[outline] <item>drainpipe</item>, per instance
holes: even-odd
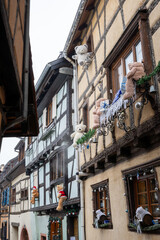
[[[80,220],[81,236],[81,240],[85,240],[85,234],[84,217],[84,184],[82,180],[80,180],[79,175],[79,157],[78,150],[75,150],[75,159],[76,177],[76,181],[80,183],[80,204],[81,208],[80,213]],[[78,83],[77,68],[77,64],[72,61],[67,55],[64,51],[63,53],[63,57],[72,64],[73,68],[73,74],[74,92],[74,102],[75,108],[74,106],[75,116],[75,125],[79,124],[78,123]]]
[[[27,119],[28,111],[28,102],[29,84],[29,26],[30,8],[30,0],[26,0],[25,5],[25,39],[24,43],[25,47],[24,46],[25,51],[24,62],[24,80],[23,78],[24,86],[24,97],[23,102],[24,100],[23,111],[23,115],[24,119]]]

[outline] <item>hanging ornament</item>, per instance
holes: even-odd
[[[137,172],[137,180],[139,180],[139,172]]]
[[[131,175],[130,178],[131,182],[133,179]]]
[[[89,143],[86,148],[89,149]]]
[[[150,172],[153,173],[154,173],[154,169],[151,169]]]

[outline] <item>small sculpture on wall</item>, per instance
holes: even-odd
[[[90,64],[91,64],[93,56],[93,53],[92,52],[88,52],[88,45],[86,44],[82,45],[80,45],[75,47],[74,50],[75,48],[76,55],[74,55],[73,54],[72,59],[77,60],[78,65],[83,66],[86,70]]]
[[[58,205],[56,209],[58,211],[62,211],[63,209],[63,203],[67,198],[67,197],[64,191],[63,190],[63,186],[61,185],[57,185],[57,189],[58,195],[57,196],[59,199]]]
[[[35,198],[39,198],[39,193],[37,188],[35,187],[37,186],[33,186],[32,194],[32,198],[30,202],[33,204],[35,204]]]

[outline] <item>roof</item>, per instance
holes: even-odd
[[[51,62],[46,65],[35,87],[36,91],[36,95],[37,105],[38,116],[40,116],[41,115],[43,110],[49,103],[54,94],[63,83],[68,75],[69,76],[72,78],[72,64],[69,62],[63,57],[61,57],[56,60]],[[69,71],[62,71],[60,70],[65,68],[66,70],[69,69],[71,70]],[[47,93],[47,98],[46,96]]]
[[[73,54],[74,56],[74,47],[78,44],[80,44],[82,39],[81,38],[81,34],[84,29],[87,28],[87,21],[90,14],[92,10],[94,10],[95,7],[94,6],[96,1],[94,0],[81,0],[80,4],[79,6],[74,20],[70,31],[66,42],[64,48],[63,52],[65,52],[70,58]]]

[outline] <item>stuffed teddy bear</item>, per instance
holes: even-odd
[[[100,104],[101,102],[107,100],[105,98],[101,98],[97,100],[96,103],[96,107],[93,111],[93,129],[95,129],[99,127],[100,125],[100,117],[101,113],[100,108]]]
[[[32,194],[32,198],[30,202],[33,204],[35,204],[35,198],[38,198],[39,196],[38,190],[37,190],[35,186],[33,186]]]
[[[57,189],[58,195],[57,196],[59,199],[58,205],[56,209],[58,211],[62,211],[63,209],[63,203],[67,198],[67,197],[64,191],[63,190],[63,186],[61,185],[57,185]]]
[[[92,60],[93,54],[92,52],[88,52],[88,48],[87,44],[85,44],[83,45],[77,46],[74,48],[76,53],[76,55],[74,55],[73,54],[72,59],[77,60],[78,64],[81,66],[88,66],[90,65]]]
[[[137,80],[136,81],[140,79],[141,77],[145,76],[144,68],[143,64],[138,62],[136,62],[128,64],[130,72],[129,70],[129,73],[127,74],[126,89],[126,90],[123,96],[123,99],[128,99],[132,97],[133,97],[135,89],[134,85],[133,80]]]
[[[101,224],[103,224],[106,219],[107,221],[107,217],[99,208],[96,212],[96,218],[98,219],[98,223]]]
[[[86,128],[86,125],[80,124],[78,126],[77,124],[75,128],[75,132],[74,132],[70,135],[71,137],[72,140],[73,138],[73,147],[76,148],[77,146],[77,140],[81,138],[84,134],[86,132],[84,132]]]

